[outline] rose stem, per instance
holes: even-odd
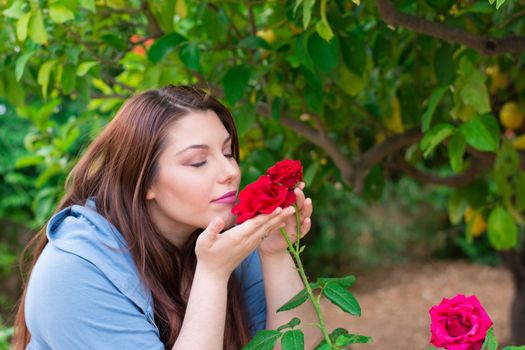
[[[299,255],[298,251],[295,250],[291,242],[287,233],[284,228],[279,229],[287,242],[289,250],[292,254],[297,264],[300,275],[304,285],[307,291],[309,299],[310,299],[313,305],[319,321],[319,327],[328,345],[333,345],[326,329],[326,326],[321,312],[319,303],[314,296],[306,275],[305,276],[304,268]],[[300,235],[300,229],[297,225],[297,237],[301,236]]]

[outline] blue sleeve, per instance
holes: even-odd
[[[25,312],[26,320],[31,336],[31,348],[40,349],[132,349],[164,349],[164,345],[160,340],[156,326],[149,322],[146,315],[111,283],[101,271],[91,263],[76,255],[62,251],[48,243],[33,270],[29,283],[25,303]]]
[[[236,270],[237,276],[240,280],[244,296],[245,305],[246,305],[250,322],[249,328],[253,337],[257,330],[261,330],[266,328],[266,302],[261,264],[257,249],[252,253],[241,263],[240,267]]]

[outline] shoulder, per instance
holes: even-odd
[[[51,348],[86,348],[108,349],[117,344],[129,344],[132,350],[137,344],[150,345],[154,348],[162,349],[157,329],[145,314],[127,297],[123,294],[99,268],[89,261],[77,255],[59,249],[48,243],[32,272],[27,289],[25,303],[25,315],[28,328],[32,336],[32,342],[45,344]]]

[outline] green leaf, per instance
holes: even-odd
[[[304,333],[300,330],[289,330],[291,331],[286,331],[283,335],[281,339],[282,350],[304,350]]]
[[[508,346],[501,349],[502,350],[525,350],[525,346]]]
[[[324,73],[328,73],[334,69],[337,65],[338,61],[338,53],[336,40],[332,39],[329,43],[316,33],[313,33],[310,37],[308,41],[308,52],[316,68],[320,71]]]
[[[249,79],[251,74],[251,70],[249,66],[243,65],[232,67],[229,71],[228,71],[222,81],[226,98],[230,106],[234,106],[237,101],[241,100],[244,94],[245,90],[248,85]]]
[[[200,51],[197,44],[192,42],[186,45],[182,46],[179,52],[179,56],[182,62],[189,68],[196,71],[201,71],[200,58]]]
[[[288,328],[293,328],[301,323],[300,319],[296,317],[294,317],[291,321],[286,324],[279,327],[278,328],[278,329],[276,330],[281,331]]]
[[[26,92],[22,84],[16,81],[15,71],[11,70],[6,70],[4,73],[5,95],[8,101],[12,103],[17,106],[22,106],[24,103]],[[1,74],[0,77],[0,86],[4,84],[2,84]]]
[[[42,94],[45,100],[47,97],[47,90],[49,82],[51,72],[56,62],[56,60],[49,60],[42,64],[39,70],[38,75],[37,81],[40,86],[41,86],[42,90]]]
[[[96,7],[95,0],[80,0],[80,6],[94,13],[96,12]]]
[[[41,188],[48,183],[49,179],[56,175],[63,173],[63,168],[59,164],[55,163],[48,165],[45,170],[41,173],[40,174],[35,181],[35,184],[36,188]]]
[[[57,23],[63,23],[70,20],[74,19],[74,14],[70,9],[63,5],[54,3],[56,4],[51,4],[49,7],[49,14],[52,20]]]
[[[319,163],[315,162],[314,162],[307,167],[304,173],[303,180],[307,186],[311,185],[319,168]]]
[[[368,336],[365,336],[352,334],[346,333],[348,334],[343,334],[337,337],[336,342],[335,340],[335,345],[340,346],[345,346],[350,344],[361,343],[370,343],[372,342],[372,338]]]
[[[344,311],[352,315],[357,316],[361,316],[361,309],[357,301],[353,295],[346,289],[337,283],[328,283],[322,290],[324,296],[334,304],[341,308]]]
[[[452,125],[448,124],[438,124],[428,131],[424,135],[420,143],[420,149],[424,152],[423,155],[426,159],[430,154],[441,142],[454,133],[455,129]]]
[[[296,37],[295,42],[295,55],[303,67],[301,67],[301,70],[306,69],[309,71],[313,71],[313,62],[308,52],[307,43],[308,36],[303,32]]]
[[[303,0],[296,0],[296,2],[294,6],[293,11],[294,16],[295,16],[298,9],[301,4],[302,4]]]
[[[317,284],[321,287],[324,287],[326,284],[334,282],[339,284],[344,287],[347,288],[351,287],[355,282],[357,278],[353,275],[349,275],[344,277],[328,278],[324,278],[322,277],[317,279],[316,284]]]
[[[366,56],[366,46],[364,41],[361,36],[355,33],[350,33],[347,38],[340,38],[341,50],[343,61],[346,66],[350,71],[358,76],[362,76],[365,70],[367,57]]]
[[[29,155],[27,156],[23,156],[17,159],[15,164],[15,168],[18,168],[16,169],[32,166],[37,165],[41,163],[45,160],[45,158],[39,155]]]
[[[66,64],[63,68],[61,79],[62,92],[67,95],[67,94],[71,93],[74,89],[76,84],[76,68],[74,65],[70,64]]]
[[[88,73],[90,69],[97,65],[99,63],[96,61],[87,61],[80,63],[80,64],[77,69],[76,75],[80,77],[84,76]]]
[[[24,1],[17,0],[12,3],[11,7],[8,8],[1,12],[6,16],[7,17],[18,19],[23,15],[24,15]]]
[[[516,209],[521,212],[521,211],[525,210],[525,172],[521,171],[520,171],[518,175],[516,175],[515,180],[515,185],[516,205]]]
[[[321,37],[328,42],[334,37],[333,31],[332,30],[328,22],[324,20],[321,20],[317,22],[316,26],[316,30],[317,32],[320,36]]]
[[[19,82],[23,74],[25,66],[28,60],[33,56],[34,52],[26,52],[18,57],[16,61],[15,69],[16,79]]]
[[[281,336],[281,332],[274,330],[259,330],[256,334],[251,340],[242,350],[273,350],[274,346],[277,341]]]
[[[519,172],[519,155],[512,145],[508,140],[504,139],[501,149],[497,153],[496,159],[494,165],[493,177],[499,194],[503,197],[505,201],[510,201],[513,194],[513,188],[511,183],[509,180],[513,178]]]
[[[490,214],[488,221],[488,229],[487,229],[489,241],[496,250],[506,250],[514,247],[517,243],[517,228],[511,215],[501,206],[497,206]]]
[[[31,11],[31,17],[29,22],[28,31],[29,36],[33,42],[39,44],[43,44],[47,42],[48,38],[43,19],[41,10],[39,9]]]
[[[239,42],[238,46],[242,48],[253,49],[262,49],[271,50],[271,47],[265,40],[258,36],[248,36]]]
[[[485,340],[482,346],[481,350],[497,350],[498,346],[498,342],[493,333],[493,327],[490,327],[486,334]]]
[[[466,13],[479,13],[490,14],[494,12],[493,8],[490,5],[490,4],[484,1],[479,1],[464,9],[461,9],[457,11],[457,16],[462,15]]]
[[[337,338],[342,335],[347,334],[349,334],[347,330],[343,328],[337,328],[329,334],[329,337],[333,344],[334,343],[335,343]],[[332,346],[326,343],[327,342],[323,339],[315,348],[315,350],[326,350],[339,349],[338,347]]]
[[[345,67],[344,65],[340,65],[339,70],[339,79],[337,83],[340,88],[350,96],[355,96],[363,90],[364,85],[364,81],[360,76],[356,75]]]
[[[255,106],[249,102],[243,104],[239,113],[234,113],[234,119],[237,130],[239,135],[243,135],[250,131],[256,119],[256,115]]]
[[[499,9],[500,6],[504,4],[506,0],[497,0],[496,3],[496,9]]]
[[[287,311],[295,308],[299,306],[305,302],[308,298],[308,293],[306,289],[307,288],[304,288],[287,302],[276,311],[278,312]]]
[[[448,87],[442,87],[433,91],[430,97],[427,109],[424,113],[422,119],[422,132],[426,132],[430,128],[432,117],[438,104],[447,90],[448,90]]]
[[[450,138],[448,145],[448,153],[451,166],[453,171],[457,173],[461,172],[463,168],[463,158],[466,147],[466,141],[463,135],[459,132],[455,132]]]
[[[459,64],[461,77],[459,78],[456,86],[460,92],[460,96],[463,103],[469,105],[474,108],[477,113],[481,114],[490,112],[490,106],[489,95],[485,83],[485,75],[469,61],[467,57],[463,57]]]
[[[459,224],[459,223],[463,217],[465,211],[468,206],[468,201],[465,199],[460,191],[456,191],[449,197],[448,204],[448,213],[450,222],[455,225]]]
[[[303,9],[303,28],[306,30],[309,24],[311,17],[311,12],[312,8],[315,4],[316,0],[304,0]]]
[[[148,58],[151,62],[156,63],[160,62],[169,52],[175,48],[181,43],[187,41],[185,37],[175,32],[172,32],[160,38],[153,43],[149,49],[147,54]]]
[[[279,97],[278,97],[274,99],[272,103],[271,110],[272,119],[277,121],[280,120],[281,111],[282,107],[282,99]]]
[[[31,13],[29,12],[24,14],[18,19],[17,23],[16,32],[18,40],[23,41],[27,38],[27,33],[28,29],[29,21],[31,17]]]
[[[454,50],[452,45],[447,44],[443,44],[436,52],[434,58],[434,69],[437,81],[440,86],[447,86],[453,83],[456,78],[458,66],[456,61],[454,59]]]
[[[476,117],[463,124],[459,127],[460,132],[463,134],[468,144],[481,151],[494,151],[498,148],[500,133],[499,125],[495,118],[490,114]]]

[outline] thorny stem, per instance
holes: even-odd
[[[297,206],[294,205],[296,209],[296,217],[297,243],[295,247],[291,241],[285,229],[281,228],[280,230],[288,245],[288,249],[294,258],[300,275],[303,283],[306,289],[308,296],[314,307],[319,323],[318,325],[327,344],[333,345],[328,333],[325,322],[323,316],[321,312],[319,300],[315,296],[311,288],[306,275],[304,269],[302,262],[300,258],[300,247],[299,243],[300,237],[300,233],[299,218],[298,213]]]

